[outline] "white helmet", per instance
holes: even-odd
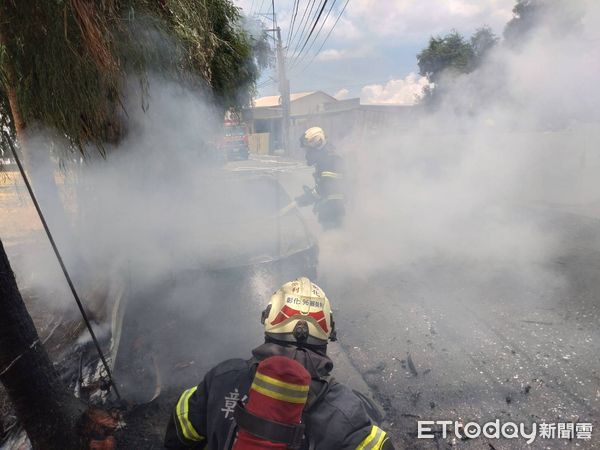
[[[319,127],[312,127],[307,129],[301,139],[301,145],[315,149],[322,149],[326,143],[326,139],[324,131]]]
[[[276,340],[300,344],[317,345],[326,345],[328,340],[336,340],[335,326],[329,301],[320,287],[313,283],[307,277],[302,277],[286,283],[274,293],[269,304],[262,314],[262,322],[265,328],[266,335]]]

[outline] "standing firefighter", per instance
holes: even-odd
[[[331,378],[333,363],[326,353],[328,340],[335,340],[334,324],[329,302],[323,291],[307,278],[300,278],[283,285],[272,297],[262,316],[265,332],[265,342],[254,350],[251,360],[234,359],[223,362],[208,372],[200,385],[184,391],[175,407],[166,432],[165,447],[172,449],[194,448],[211,450],[250,449],[394,450],[393,445],[385,432],[372,422],[358,396],[350,389]]]
[[[316,167],[313,175],[315,179],[315,187],[311,189],[305,186],[305,193],[295,199],[298,206],[306,206],[314,203],[314,209],[319,221],[324,229],[340,228],[345,214],[345,196],[343,160],[334,150],[332,145],[328,143],[323,130],[318,127],[308,128],[300,140],[301,146],[305,148],[307,165]]]

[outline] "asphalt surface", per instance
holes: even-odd
[[[528,277],[509,265],[479,264],[440,258],[406,266],[390,267],[367,277],[340,280],[321,272],[319,281],[335,304],[340,341],[351,364],[360,374],[386,412],[385,425],[399,446],[409,448],[435,448],[512,449],[528,447],[525,439],[461,438],[455,435],[453,423],[444,439],[441,426],[434,426],[433,439],[417,439],[417,421],[447,420],[461,424],[476,422],[481,425],[499,419],[501,425],[507,422],[524,423],[528,432],[532,423],[591,423],[593,428],[590,441],[575,427],[571,439],[556,434],[554,439],[538,437],[528,448],[600,448],[599,428],[600,424],[600,286],[600,220],[585,214],[585,207],[574,214],[564,209],[526,205],[520,211],[541,228],[551,230],[559,236],[560,252],[538,269],[545,275]],[[301,184],[312,184],[310,168],[265,157],[258,160],[230,164],[234,170],[258,169],[274,174],[289,191],[301,192]],[[318,234],[310,208],[305,208],[304,216]]]
[[[528,448],[600,448],[600,327],[600,221],[582,207],[575,211],[531,205],[522,207],[523,214],[534,218],[540,226],[554,230],[560,238],[560,252],[539,268],[546,276],[520,276],[515,267],[481,264],[442,258],[386,268],[368,276],[339,279],[320,269],[318,280],[334,303],[340,343],[332,347],[336,378],[361,391],[369,390],[386,412],[384,425],[400,448],[518,449],[528,447],[524,439],[456,438],[453,424],[444,439],[438,426],[432,439],[417,439],[417,420],[441,420],[484,423],[491,421],[534,423],[592,423],[592,439],[537,438]],[[133,410],[129,429],[139,431],[122,437],[126,442],[135,434],[143,441],[129,441],[133,448],[158,448],[171,403],[180,390],[198,382],[207,368],[226,357],[248,357],[250,349],[261,341],[258,314],[269,294],[280,280],[274,274],[264,273],[246,276],[242,287],[237,279],[210,280],[229,302],[211,302],[209,307],[191,309],[187,301],[177,304],[177,297],[204,294],[195,292],[148,292],[148,296],[167,299],[162,309],[146,310],[158,338],[147,332],[147,322],[128,323],[130,354],[122,353],[136,368],[125,372],[133,377],[120,380],[131,387],[146,381],[146,386],[138,394],[143,398],[153,394],[155,384],[162,384],[161,400]],[[260,172],[275,176],[292,198],[302,193],[302,184],[312,185],[312,170],[300,162],[271,156],[253,157],[248,161],[230,162],[227,169],[237,173]],[[302,211],[305,220],[324,245],[328,234],[322,234],[309,206]],[[31,226],[28,218],[27,227],[19,225],[9,239],[21,242],[21,230]],[[158,381],[152,367],[156,364],[164,368]],[[15,203],[2,202],[5,207],[21,208],[22,199]],[[152,362],[151,354],[160,355]]]
[[[484,423],[497,419],[514,422],[589,422],[598,425],[599,391],[598,308],[591,305],[592,292],[547,304],[542,297],[538,307],[522,302],[523,288],[497,280],[470,286],[463,284],[462,273],[446,273],[447,280],[436,280],[436,290],[422,285],[423,276],[408,271],[404,273],[381,274],[377,277],[357,283],[348,283],[339,291],[339,295],[361,295],[377,304],[364,320],[356,320],[364,310],[351,301],[338,314],[344,344],[350,358],[387,409],[395,437],[408,446],[419,448],[437,448],[439,444],[415,440],[417,420],[446,420]],[[535,442],[534,448],[555,448],[574,444],[563,440]],[[463,448],[490,448],[486,440],[458,441]],[[496,448],[523,448],[523,442],[489,442]],[[582,271],[574,275],[581,276],[586,262],[570,261]],[[594,448],[595,443],[576,442],[583,447]],[[441,440],[450,444],[453,439]]]

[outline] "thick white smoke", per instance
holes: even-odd
[[[518,278],[560,284],[560,277],[547,268],[547,263],[560,253],[561,237],[540,218],[549,207],[560,206],[564,212],[575,205],[587,205],[600,199],[600,185],[597,181],[598,157],[593,145],[600,137],[600,87],[597,82],[600,71],[600,43],[597,39],[598,5],[590,1],[579,4],[584,15],[582,31],[559,35],[549,26],[540,26],[532,36],[517,49],[499,45],[479,70],[455,79],[436,113],[423,112],[417,121],[410,123],[390,123],[383,127],[376,127],[337,145],[349,161],[351,200],[346,227],[342,232],[324,234],[321,244],[321,274],[340,283],[347,277],[374,275],[383,271],[408,270],[415,264],[437,261],[464,264],[465,268],[497,266],[505,269]]]
[[[135,368],[122,368],[137,356],[147,359],[138,365],[148,370],[150,357],[156,358],[166,380],[163,387],[177,387],[199,381],[209,367],[225,357],[248,356],[251,346],[262,343],[260,312],[279,279],[244,271],[253,264],[262,264],[310,246],[301,221],[292,213],[278,219],[279,210],[291,201],[272,178],[249,173],[235,173],[223,168],[225,154],[214,151],[222,137],[223,115],[203,94],[159,77],[150,77],[145,111],[140,108],[143,98],[135,80],[129,85],[125,106],[128,116],[127,135],[117,147],[107,147],[106,159],[89,150],[88,159],[82,162],[78,155],[65,159],[64,186],[59,174],[60,204],[48,202],[46,194],[38,197],[76,286],[98,329],[120,325],[113,314],[123,314],[123,323],[119,354],[124,355],[116,374],[121,384],[132,381],[126,390],[136,400],[130,389],[139,386],[152,389],[152,383],[135,382]],[[34,242],[26,247],[22,240],[9,248],[9,255],[19,283],[28,300],[33,292],[42,310],[70,319],[78,319],[78,311],[25,192],[21,186],[22,205],[9,220],[16,222],[23,213],[35,231],[14,233]],[[48,137],[41,134],[30,141],[36,151],[44,151]],[[64,205],[68,213],[69,228],[65,231],[56,218],[64,215]],[[129,354],[133,341],[143,342],[142,351]],[[112,310],[122,293],[125,302],[119,312]],[[46,160],[48,174],[56,169],[55,162]],[[186,369],[173,369],[183,363]]]
[[[319,273],[337,309],[343,309],[340,285],[352,279],[368,284],[381,273],[421,272],[421,284],[436,284],[436,272],[425,267],[458,267],[466,285],[499,270],[517,280],[540,286],[563,287],[564,279],[547,265],[561,252],[562,236],[543,219],[548,208],[585,209],[600,198],[600,186],[597,180],[600,159],[595,148],[600,136],[600,88],[597,82],[600,71],[599,6],[587,0],[582,34],[569,36],[556,35],[543,28],[517,51],[500,46],[480,69],[457,80],[438,113],[422,113],[414,123],[371,129],[336,144],[349,163],[350,204],[344,230],[322,233]],[[285,204],[269,189],[248,190],[224,172],[211,170],[203,150],[216,139],[222,119],[202,95],[163,79],[150,79],[149,110],[141,111],[139,93],[133,83],[126,101],[130,124],[126,140],[117,148],[109,149],[108,159],[93,158],[78,169],[79,181],[67,189],[75,198],[77,226],[72,235],[57,237],[77,281],[85,287],[98,278],[112,287],[125,284],[138,303],[130,318],[155,308],[155,321],[139,324],[138,335],[148,334],[148,327],[171,338],[150,340],[161,343],[169,370],[193,354],[204,354],[204,361],[197,361],[196,380],[207,366],[226,356],[243,355],[262,337],[257,313],[266,298],[235,277],[225,280],[201,270],[226,268],[281,254],[300,230],[284,216],[279,222],[258,220],[276,215]],[[14,260],[18,278],[33,281],[42,293],[50,286],[62,286],[63,292],[50,298],[75,311],[52,257],[27,252]],[[257,283],[261,294],[278,286],[270,282]],[[344,296],[346,304],[365,300]],[[377,298],[367,301],[376,310]],[[182,339],[173,339],[179,328]]]

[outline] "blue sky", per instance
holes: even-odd
[[[360,97],[364,103],[390,103],[403,104],[410,103],[426,82],[417,75],[416,54],[425,47],[430,36],[447,33],[453,28],[468,36],[478,27],[488,24],[500,35],[504,25],[510,19],[515,0],[350,0],[344,13],[319,54],[315,55],[345,4],[345,0],[337,0],[327,20],[312,49],[290,74],[291,92],[322,90],[340,97]],[[275,8],[284,43],[288,38],[295,0],[275,0]],[[271,11],[271,0],[234,0],[248,16],[254,16],[258,13]],[[272,95],[277,93],[276,83],[268,81],[277,75],[270,70],[265,72],[259,84],[259,95]],[[311,5],[312,0],[300,0],[296,28],[306,7]],[[291,62],[300,36],[296,34],[287,53]],[[326,13],[334,0],[328,0]]]

